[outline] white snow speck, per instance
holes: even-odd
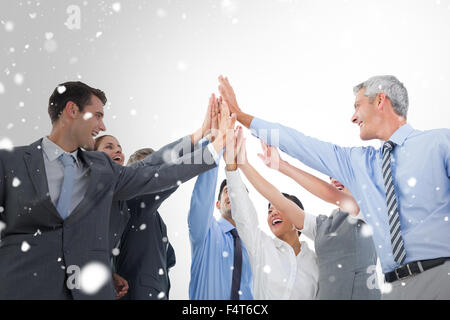
[[[12,32],[14,29],[14,23],[11,21],[7,21],[4,26],[5,30],[8,32]]]
[[[187,65],[184,61],[178,61],[177,66],[180,71],[184,71],[186,70],[188,66]]]
[[[243,293],[240,289],[238,292],[239,295],[242,295]]]
[[[401,285],[404,286],[407,284],[405,282],[401,282]]]
[[[39,230],[41,229],[37,229],[37,230],[34,235],[34,237],[35,237],[42,234],[43,233]]]
[[[177,182],[178,187],[179,186],[183,183],[179,180]]]
[[[120,250],[117,248],[113,248],[112,253],[114,256],[118,256],[120,254]]]
[[[167,16],[167,12],[164,9],[160,8],[158,8],[156,13],[159,18],[165,18]]]
[[[1,139],[0,142],[0,150],[3,149],[10,151],[12,151],[14,147],[12,141],[8,138],[4,137],[6,138]],[[12,126],[11,127],[12,129]]]
[[[159,275],[164,275],[164,270],[161,268],[159,268],[159,272],[158,270]]]
[[[157,178],[159,176],[158,172],[157,174],[156,172],[154,176]]]
[[[44,48],[46,52],[51,53],[55,52],[57,50],[58,46],[55,40],[53,39],[49,39],[51,40],[46,40],[44,44]]]
[[[167,237],[163,237],[162,240],[162,241],[166,243],[168,240],[168,238]]]
[[[269,265],[265,265],[263,268],[263,272],[268,274],[271,273],[271,267]]]
[[[159,194],[158,196],[157,194],[155,197],[155,200],[159,200],[160,198]]]
[[[159,298],[157,299],[163,299],[165,296],[165,291],[164,293],[163,291],[159,293],[157,297]]]
[[[146,229],[146,224],[141,224],[139,228],[141,231]]]
[[[447,215],[444,219],[444,221],[448,222],[449,220],[448,216]],[[0,212],[1,212],[1,211],[0,210]]]
[[[409,178],[407,182],[410,187],[414,187],[415,186],[417,182],[416,178],[412,177],[410,178]]]
[[[37,13],[33,12],[34,13],[29,13],[29,17],[32,19],[35,19],[37,17]]]
[[[6,226],[6,224],[1,221],[0,222],[0,233]],[[0,207],[0,208],[4,209],[1,207]]]
[[[338,268],[342,268],[342,264],[338,264],[337,266]]]
[[[47,40],[51,40],[53,38],[54,34],[51,32],[46,32],[45,35],[45,39]]]
[[[137,113],[138,112],[134,109],[131,109],[130,111],[130,115],[135,116]]]
[[[27,241],[23,241],[21,245],[21,250],[22,252],[26,252],[29,251],[29,250],[31,247]]]
[[[62,260],[62,258],[60,256],[57,260],[57,262],[61,262]]]
[[[364,237],[369,237],[373,235],[373,230],[371,226],[367,224],[363,224],[361,228],[361,235]]]
[[[144,209],[146,206],[145,202],[141,202],[140,204],[140,208]]]
[[[0,94],[4,94],[5,90],[5,89],[4,85],[0,82]]]
[[[62,85],[63,86],[58,86],[57,89],[58,93],[61,94],[65,92],[66,91],[66,87]]]
[[[16,177],[14,177],[12,182],[12,186],[15,187],[16,187],[20,186],[21,182],[20,179],[19,179]]]
[[[91,112],[87,112],[83,115],[83,119],[86,120],[87,120],[93,117],[93,114]]]
[[[98,292],[106,283],[111,276],[110,269],[102,263],[98,262],[92,262],[87,264],[81,269],[80,276],[80,286],[82,291],[86,294],[92,295]]]
[[[19,86],[23,84],[24,80],[24,76],[22,74],[18,73],[14,76],[14,83]]]
[[[116,2],[112,4],[112,8],[114,12],[120,12],[121,10],[121,3],[117,2]]]
[[[188,19],[187,18],[187,14],[186,13],[182,13],[181,18],[184,20]]]
[[[3,213],[4,211],[4,207],[2,206],[0,206],[0,213]]]
[[[99,38],[103,33],[100,31],[96,33],[96,38]]]
[[[435,190],[438,191],[440,190],[440,187],[436,187]]]
[[[222,254],[224,258],[227,258],[229,255],[230,254],[226,251],[222,251],[224,252]]]

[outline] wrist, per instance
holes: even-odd
[[[226,164],[226,171],[236,171],[238,166],[237,165],[236,163],[231,163],[233,164]]]

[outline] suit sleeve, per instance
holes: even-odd
[[[352,148],[342,147],[307,136],[297,130],[274,123],[254,118],[251,124],[251,133],[268,144],[279,147],[282,151],[299,160],[306,165],[329,176],[335,178],[348,187],[354,179],[354,175],[352,167],[352,161],[363,161],[363,148]]]
[[[191,244],[194,246],[202,244],[210,228],[212,223],[215,201],[215,194],[218,176],[218,167],[203,173],[197,178],[191,198],[190,207],[188,215],[188,225]]]
[[[148,165],[160,165],[166,162],[170,162],[171,158],[178,158],[190,153],[194,151],[194,147],[192,144],[190,136],[188,135],[164,146],[147,156],[144,160],[136,162],[130,165],[130,167],[136,167]]]
[[[146,161],[147,158],[140,162],[139,166],[135,167],[124,167],[115,163],[105,155],[112,167],[117,177],[116,184],[114,190],[114,200],[127,200],[135,197],[139,195],[152,194],[163,192],[176,187],[201,173],[217,166],[216,160],[208,147],[198,149],[191,153],[182,156],[175,162],[165,162],[158,165],[154,165],[150,162]]]

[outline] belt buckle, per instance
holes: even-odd
[[[402,268],[403,267],[401,267],[394,269],[394,272],[397,278],[397,280],[402,280],[409,277],[413,275],[413,274],[410,269],[409,264],[406,264],[406,269],[408,270],[408,274],[407,275],[402,277],[398,274],[398,270]]]

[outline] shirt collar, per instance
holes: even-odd
[[[50,162],[54,161],[54,160],[58,159],[61,154],[66,153],[63,149],[56,144],[47,137],[45,136],[42,141],[42,148]],[[77,165],[79,165],[78,154],[78,149],[71,153],[70,153],[75,159]]]
[[[235,228],[231,223],[222,217],[221,216],[218,220],[218,223],[224,234],[230,231]]]
[[[406,123],[395,131],[389,139],[391,141],[400,146],[401,145],[405,142],[406,138],[414,131],[413,127],[407,123]],[[384,141],[382,141],[382,146],[384,143]]]

